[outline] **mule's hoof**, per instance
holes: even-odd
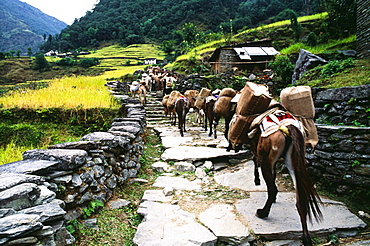
[[[263,209],[258,209],[256,213],[256,216],[260,218],[264,218],[268,217],[268,214],[265,213]]]
[[[261,185],[261,184],[260,180],[255,180],[255,185],[257,186]]]

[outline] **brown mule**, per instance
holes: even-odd
[[[322,214],[319,206],[321,200],[315,189],[312,181],[306,169],[305,150],[305,143],[303,135],[299,129],[292,125],[288,125],[279,128],[279,130],[266,137],[261,137],[261,131],[258,132],[251,141],[252,151],[254,155],[255,171],[255,184],[259,186],[260,182],[258,168],[261,167],[263,177],[266,183],[268,192],[268,198],[263,208],[257,210],[256,216],[263,218],[268,217],[272,204],[276,201],[276,197],[278,192],[275,182],[276,176],[275,164],[278,159],[283,156],[287,167],[295,185],[296,193],[296,206],[300,217],[303,233],[302,241],[305,246],[312,246],[312,241],[308,231],[307,222],[307,218],[312,222],[312,215],[318,221],[322,221]]]

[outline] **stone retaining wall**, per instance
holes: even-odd
[[[313,152],[308,151],[307,158],[309,169],[312,175],[318,180],[329,182],[336,186],[338,192],[344,192],[359,185],[366,187],[370,187],[370,126],[370,100],[370,85],[353,87],[346,87],[335,89],[320,90],[320,91],[313,90],[313,95],[315,99],[316,117],[317,121],[328,124],[316,124],[319,137],[319,143]],[[360,127],[355,125],[362,125]]]
[[[83,212],[91,202],[98,200],[104,203],[112,197],[117,186],[123,184],[128,178],[135,177],[140,167],[140,157],[143,151],[146,122],[145,108],[139,104],[132,104],[130,99],[122,97],[122,101],[126,111],[125,118],[115,118],[108,132],[95,132],[82,137],[80,141],[63,143],[51,146],[47,149],[39,149],[29,150],[23,153],[23,160],[6,164],[0,166],[0,245],[70,245],[76,240],[66,229],[67,221],[79,218],[83,215]]]

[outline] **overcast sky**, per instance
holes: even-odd
[[[99,0],[20,0],[27,3],[37,8],[43,12],[60,20],[68,24],[68,25],[72,24],[75,19],[84,16],[86,12],[92,10],[95,4],[99,3]]]

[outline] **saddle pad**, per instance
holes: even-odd
[[[217,101],[218,97],[218,96],[213,95],[211,96],[206,97],[206,103],[209,103],[211,101]]]
[[[178,100],[183,100],[187,102],[189,101],[188,98],[185,97],[185,96],[181,96],[179,97],[175,100],[175,104]]]
[[[141,85],[130,85],[130,90],[131,92],[135,92],[139,90],[140,86]]]
[[[305,137],[305,132],[303,127],[300,121],[299,121],[291,114],[287,112],[281,111],[279,111],[272,114],[270,114],[263,118],[263,119],[260,125],[261,135],[261,137],[267,137],[273,133],[279,130],[279,127],[282,126],[293,125],[299,129]]]

